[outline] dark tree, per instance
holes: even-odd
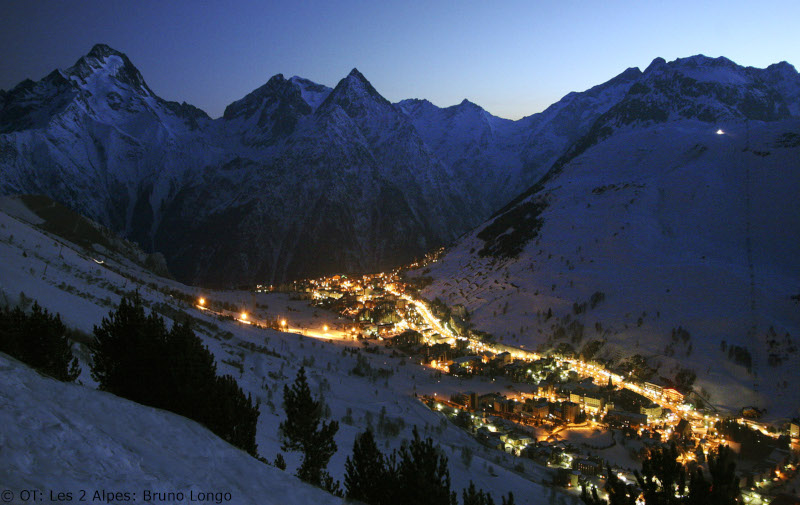
[[[455,492],[451,497],[450,486],[450,476],[446,457],[433,443],[431,438],[422,440],[415,425],[413,429],[413,438],[408,445],[400,448],[396,474],[398,479],[398,503],[411,503],[419,505],[449,505],[455,498]]]
[[[165,348],[166,330],[164,320],[155,313],[146,316],[141,298],[138,294],[130,299],[126,297],[122,299],[116,311],[109,312],[109,318],[104,318],[99,326],[94,327],[94,343],[92,351],[92,377],[98,382],[101,389],[143,404],[159,407],[163,407],[163,401],[156,401],[164,397],[161,392],[166,380],[166,358],[162,352]]]
[[[251,395],[246,396],[233,377],[229,375],[216,377],[211,395],[203,408],[208,413],[206,418],[202,420],[212,431],[231,444],[244,450],[254,456],[258,453],[255,438],[258,418],[260,413],[257,406],[253,405]]]
[[[728,446],[723,446],[718,449],[716,455],[710,454],[708,460],[709,471],[711,478],[711,488],[708,501],[706,503],[714,505],[731,505],[735,504],[740,496],[739,481],[736,475],[736,466],[734,460],[733,452]]]
[[[234,379],[229,375],[217,377],[214,357],[193,332],[188,321],[174,324],[168,333],[163,318],[153,313],[146,315],[141,299],[138,294],[130,298],[123,298],[117,310],[112,312],[94,330],[95,341],[92,350],[92,375],[98,382],[101,389],[145,405],[165,409],[200,422],[223,439],[255,456],[257,448],[255,441],[256,427],[259,411],[249,395],[245,395]]]
[[[300,479],[317,486],[329,488],[333,486],[332,480],[326,470],[328,462],[337,449],[334,437],[338,429],[338,421],[322,422],[323,407],[321,401],[313,400],[304,370],[301,366],[292,387],[284,386],[284,407],[287,417],[279,426],[283,450],[291,450],[303,452],[303,460],[296,473]]]
[[[367,430],[357,436],[354,442],[352,459],[348,457],[345,463],[345,497],[372,505],[391,503],[389,499],[393,494],[393,476],[387,467],[388,462],[377,446],[371,431]]]
[[[39,371],[59,380],[72,382],[81,374],[77,359],[73,356],[66,328],[58,314],[52,315],[35,301],[29,314],[19,307],[12,310],[0,309],[0,352],[4,352],[20,360]]]

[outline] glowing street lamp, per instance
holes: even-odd
[[[287,323],[285,319],[282,319],[280,323],[282,328],[285,328],[287,325]]]
[[[242,312],[240,316],[240,320],[241,319],[245,321],[246,321],[248,317],[248,314],[246,312]]]
[[[200,297],[198,301],[199,305],[201,306],[205,306],[206,302],[206,300],[202,297]]]

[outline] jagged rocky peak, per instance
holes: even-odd
[[[474,110],[483,111],[484,109],[478,105],[473,102],[472,102],[466,98],[464,98],[458,105],[458,107],[462,108],[466,108]]]
[[[426,99],[420,99],[415,98],[411,99],[405,99],[400,101],[395,104],[402,112],[409,115],[413,115],[421,112],[439,110],[439,108]]]
[[[86,84],[91,77],[98,73],[103,73],[123,84],[128,85],[131,89],[153,95],[139,71],[132,63],[126,55],[104,44],[95,44],[87,55],[81,57],[66,73],[71,77],[78,79],[82,84]]]
[[[303,100],[301,88],[290,79],[288,80],[280,73],[271,77],[265,84],[251,92],[243,98],[228,105],[225,110],[223,116],[227,121],[236,118],[248,118],[261,111],[281,105],[285,108],[290,108],[296,114],[308,114],[312,112],[311,106]]]
[[[125,55],[107,45],[102,43],[98,43],[93,46],[87,55],[88,57],[93,58],[101,59],[112,55],[121,57]]]
[[[367,99],[387,106],[391,105],[371,84],[357,68],[353,68],[345,78],[341,80],[330,94],[323,104],[323,108],[326,104],[338,104],[347,111],[357,102]]]

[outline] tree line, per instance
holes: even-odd
[[[77,358],[73,356],[67,328],[62,321],[59,314],[52,314],[34,302],[29,314],[20,307],[12,308],[7,307],[0,308],[0,351],[5,353],[25,363],[35,369],[56,379],[67,382],[76,380],[81,372]]]
[[[378,449],[372,430],[368,430],[356,436],[352,456],[347,457],[345,464],[344,491],[339,482],[335,482],[325,468],[337,448],[334,437],[338,429],[337,421],[323,421],[323,401],[312,396],[305,373],[301,366],[292,386],[284,386],[284,407],[287,418],[279,425],[283,450],[299,451],[303,458],[296,474],[300,479],[336,494],[371,505],[458,505],[457,493],[452,490],[447,458],[430,437],[422,440],[415,425],[412,440],[387,456]],[[492,496],[470,483],[469,488],[462,491],[462,505],[495,505]],[[507,497],[502,497],[502,505],[514,505],[513,495],[509,493]],[[276,457],[275,465],[285,470],[285,462],[281,454]]]
[[[176,323],[168,330],[163,318],[155,313],[146,314],[140,296],[136,294],[122,299],[117,309],[94,328],[94,342],[91,348],[92,359],[91,372],[100,389],[148,406],[164,409],[192,419],[204,425],[223,439],[255,456],[257,447],[255,440],[256,428],[259,412],[250,395],[245,394],[231,375],[217,376],[214,356],[195,334],[188,319]]]

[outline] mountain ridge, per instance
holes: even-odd
[[[709,121],[723,114],[774,120],[800,114],[796,101],[800,94],[797,73],[789,64],[775,64],[764,70],[734,66],[702,56],[668,62],[655,60],[643,73],[634,67],[584,92],[572,92],[542,112],[514,121],[498,118],[468,100],[443,109],[425,101],[406,100],[393,104],[384,98],[355,67],[333,89],[296,76],[286,79],[281,73],[227,107],[222,117],[213,119],[191,104],[165,101],[154,94],[125,54],[99,43],[66,71],[56,70],[38,82],[24,81],[0,97],[0,193],[43,193],[140,243],[148,251],[164,251],[171,269],[184,281],[213,283],[272,282],[340,270],[361,271],[389,268],[456,239],[539,181],[572,154],[619,129],[667,119],[672,112]],[[727,82],[715,87],[683,75],[713,64],[745,80],[746,86]],[[190,243],[177,245],[172,238],[193,229]],[[698,94],[716,99],[713,105],[696,103]],[[322,259],[332,248],[337,259]],[[328,236],[321,244],[313,234]]]

